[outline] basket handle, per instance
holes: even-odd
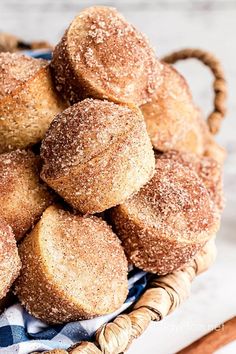
[[[226,112],[226,108],[227,88],[226,81],[223,69],[218,59],[212,54],[206,51],[199,49],[188,48],[176,51],[162,58],[163,61],[170,64],[173,64],[180,60],[184,60],[192,58],[198,59],[200,61],[210,69],[214,77],[213,87],[214,91],[214,106],[213,111],[209,115],[207,119],[208,126],[211,133],[215,135],[219,132],[223,118],[225,117]]]

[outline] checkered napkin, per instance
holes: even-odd
[[[124,311],[134,303],[140,296],[147,284],[147,276],[145,272],[133,270],[129,274],[129,293],[126,302],[122,305],[120,309],[113,313],[105,316],[98,317],[93,319],[74,322],[62,325],[49,326],[41,321],[33,317],[24,310],[21,305],[17,303],[5,310],[5,311],[0,317],[0,354],[27,354],[36,351],[41,351],[55,349],[66,349],[77,342],[86,340],[91,340],[95,332],[100,326],[109,321]]]

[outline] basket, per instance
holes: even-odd
[[[81,353],[86,354],[97,354],[101,353],[112,354],[117,354],[125,352],[134,339],[140,336],[148,326],[151,321],[159,321],[172,312],[189,296],[192,282],[197,275],[207,270],[214,261],[216,254],[216,249],[214,240],[210,240],[193,260],[181,269],[165,276],[152,275],[148,276],[148,284],[144,292],[136,303],[124,313],[115,318],[112,322],[106,323],[97,330],[94,337],[94,342],[81,342],[66,350],[56,349],[46,352],[53,354],[64,354],[68,353],[77,354]],[[214,77],[213,87],[214,91],[214,108],[207,120],[209,130],[214,136],[220,129],[221,123],[226,111],[225,107],[226,95],[226,83],[221,65],[217,59],[211,54],[205,51],[197,49],[184,49],[165,56],[162,60],[167,63],[173,64],[177,61],[192,58],[198,59],[210,69]]]

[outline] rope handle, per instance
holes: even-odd
[[[184,60],[188,59],[193,58],[197,59],[210,69],[214,77],[213,87],[214,91],[214,108],[212,112],[208,115],[207,121],[209,128],[210,132],[215,135],[219,132],[223,118],[225,117],[226,111],[227,86],[224,71],[218,59],[212,54],[204,50],[198,49],[189,48],[176,51],[162,58],[163,61],[169,64],[173,64],[180,60]]]

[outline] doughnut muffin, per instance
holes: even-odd
[[[12,228],[17,241],[20,240],[24,235],[38,219],[46,208],[52,203],[53,197],[52,193],[48,189],[46,185],[41,181],[39,176],[41,163],[40,158],[29,151],[21,150],[17,150],[0,155],[0,214]]]
[[[191,152],[201,155],[204,151],[204,140],[201,127],[199,124],[200,113],[198,109],[193,103],[190,91],[186,81],[174,68],[163,62],[163,70],[162,74],[163,78],[161,85],[157,88],[156,92],[150,101],[140,107],[145,119],[149,136],[155,149],[165,152],[172,149],[174,150]]]
[[[163,154],[158,154],[157,158],[165,159],[169,159],[174,160],[186,167],[197,173],[200,178],[205,186],[210,195],[211,198],[220,211],[222,211],[224,204],[223,188],[222,173],[222,167],[217,161],[210,157],[202,156],[198,156],[192,153],[180,152],[173,150],[171,150]]]
[[[111,212],[111,218],[116,232],[122,241],[123,246],[130,262],[137,267],[149,272],[156,273],[163,275],[171,272],[181,267],[191,259],[218,230],[219,222],[219,216],[207,191],[199,177],[191,170],[174,160],[170,159],[156,159],[156,168],[154,176],[149,183],[142,188],[137,194],[130,198],[124,203],[114,208]]]
[[[42,139],[47,129],[55,114],[56,114],[65,108],[65,104],[58,96],[53,87],[49,69],[48,62],[44,60],[28,57],[22,54],[10,53],[0,53],[0,153],[6,152],[20,148],[25,148],[38,142]]]
[[[4,220],[0,219],[0,300],[4,298],[9,290],[12,284],[18,276],[20,270],[21,264],[17,249],[15,238],[11,228]]]
[[[30,234],[24,239],[19,248],[19,252],[22,262],[22,269],[21,274],[17,281],[15,291],[20,301],[32,315],[49,323],[60,323],[92,318],[96,316],[108,314],[118,309],[124,302],[128,293],[127,262],[125,255],[119,240],[104,220],[94,216],[88,217],[72,214],[61,209],[57,206],[50,206],[43,214],[42,218]]]
[[[147,183],[154,173],[155,163],[154,154],[140,110],[134,106],[130,107],[96,99],[86,99],[68,108],[54,119],[42,143],[41,150],[41,156],[43,160],[43,166],[41,174],[42,179],[72,206],[84,214],[91,214],[103,211],[121,203]]]
[[[116,102],[131,103],[139,105],[147,102],[160,84],[161,78],[162,64],[156,60],[154,52],[145,36],[139,32],[131,25],[126,21],[122,15],[118,13],[116,9],[108,7],[97,6],[85,9],[75,18],[54,50],[51,65],[57,88],[68,101],[75,103],[84,98],[91,97],[105,99]]]

